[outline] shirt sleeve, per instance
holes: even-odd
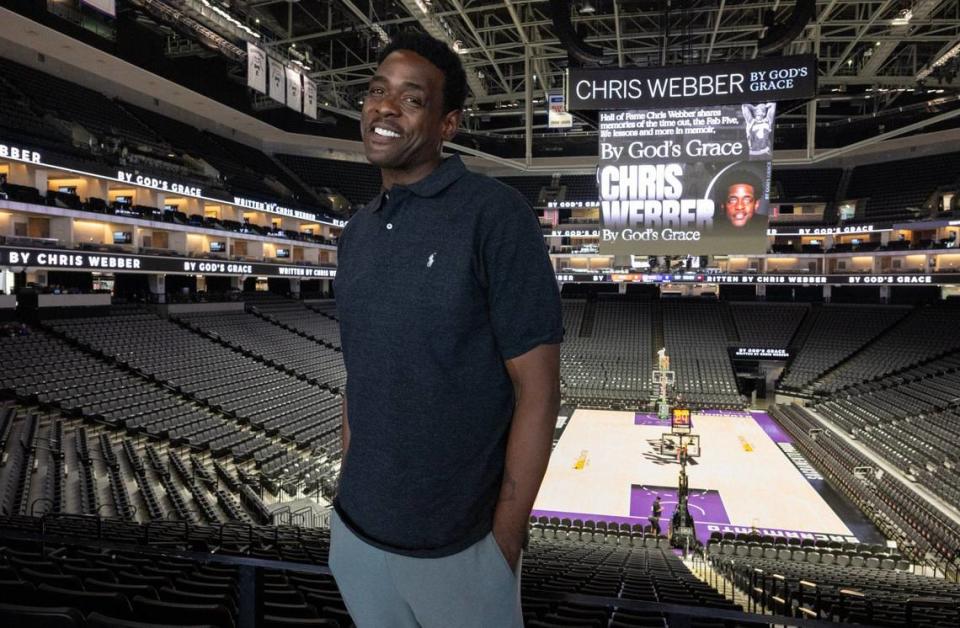
[[[503,359],[508,360],[524,354],[542,344],[555,344],[563,341],[563,332],[560,296],[556,280],[539,223],[534,212],[522,197],[512,190],[505,190],[497,196],[496,207],[487,213],[483,241],[480,252],[487,292],[489,312],[495,337]]]

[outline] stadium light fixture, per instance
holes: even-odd
[[[909,24],[912,19],[913,15],[912,9],[908,8],[904,8],[899,11],[896,16],[891,21],[891,26],[905,26]]]
[[[229,12],[213,4],[207,0],[201,0],[204,7],[217,14],[224,20],[229,23],[235,28],[243,31],[248,35],[257,39],[261,39],[261,35],[255,31],[249,28]],[[200,14],[204,14],[202,10]]]
[[[958,43],[946,52],[938,59],[933,62],[927,67],[918,72],[916,79],[918,81],[923,81],[928,77],[938,68],[948,63],[953,59],[960,55],[960,43]]]
[[[580,4],[579,13],[583,15],[592,15],[596,13],[596,8],[590,0],[585,0]]]

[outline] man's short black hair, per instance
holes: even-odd
[[[444,75],[443,91],[444,95],[444,114],[454,110],[459,110],[463,108],[467,93],[467,86],[466,75],[458,54],[453,51],[448,45],[421,31],[406,31],[394,37],[381,53],[378,59],[378,66],[391,53],[398,50],[409,50],[425,58],[437,67]]]
[[[752,187],[756,203],[755,214],[760,215],[766,215],[769,210],[769,204],[764,198],[766,190],[766,183],[761,174],[754,169],[758,162],[748,162],[740,167],[731,168],[716,180],[711,195],[717,207],[723,208],[728,200],[730,187],[739,184],[745,184]]]
[[[743,184],[750,185],[753,189],[756,198],[761,198],[764,192],[764,183],[760,176],[751,169],[734,167],[723,174],[717,181],[714,187],[715,193],[721,204],[726,202],[728,193],[731,186],[738,184]]]

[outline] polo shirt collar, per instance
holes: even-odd
[[[402,189],[407,190],[417,196],[424,198],[435,196],[451,185],[468,172],[459,155],[454,155],[441,161],[437,168],[421,180],[407,186],[394,186],[394,190]],[[383,189],[371,203],[372,211],[379,211],[385,203],[387,191]]]

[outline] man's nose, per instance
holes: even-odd
[[[398,102],[396,98],[388,94],[377,101],[376,109],[379,114],[384,115],[399,115],[400,110]]]

